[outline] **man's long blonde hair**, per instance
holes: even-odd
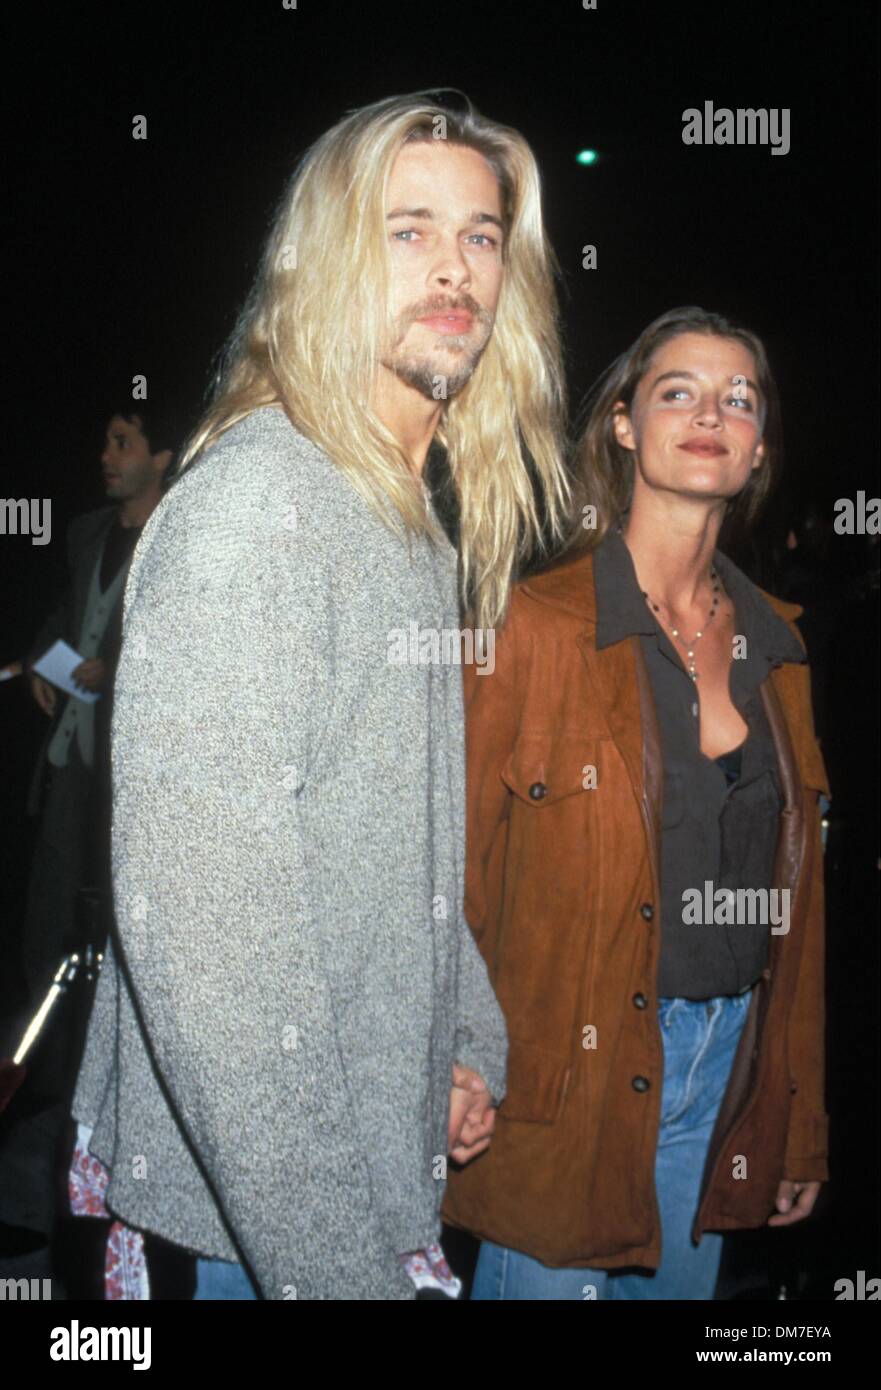
[[[178,473],[237,422],[262,405],[281,404],[297,429],[325,451],[387,525],[404,536],[423,533],[439,539],[437,523],[426,513],[419,483],[401,446],[370,408],[371,393],[392,328],[385,194],[392,165],[404,142],[440,138],[480,151],[499,179],[504,224],[503,277],[493,330],[470,383],[444,405],[436,438],[444,446],[460,509],[459,541],[461,598],[476,625],[491,628],[503,619],[511,584],[522,560],[557,542],[570,492],[564,459],[566,392],[561,356],[554,279],[558,266],[542,225],[540,175],[528,144],[517,131],[484,119],[471,105],[456,111],[424,92],[386,99],[352,112],[317,140],[300,161],[281,200],[264,249],[258,275],[222,355],[211,400],[180,457]]]

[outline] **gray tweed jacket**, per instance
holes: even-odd
[[[477,1068],[499,1101],[505,1086],[505,1023],[464,916],[464,747],[461,669],[455,664],[394,664],[389,657],[394,629],[459,629],[454,550],[419,538],[408,548],[384,527],[339,469],[274,407],[253,411],[180,476],[153,512],[136,547],[127,583],[112,732],[114,896],[119,938],[102,971],[73,1107],[75,1118],[94,1127],[91,1149],[112,1171],[107,1204],[122,1220],[203,1254],[248,1263],[266,1299],[413,1298],[414,1289],[395,1256],[439,1238],[452,1060]]]

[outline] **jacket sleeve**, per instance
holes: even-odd
[[[72,601],[75,570],[79,552],[80,517],[76,517],[69,523],[66,539],[66,550],[68,575],[64,594],[38,631],[25,657],[27,669],[58,640],[62,638],[72,643],[75,639],[70,632],[72,624]]]
[[[458,1003],[455,1057],[458,1062],[477,1071],[485,1080],[494,1104],[499,1105],[505,1094],[507,1035],[503,1014],[490,982],[486,965],[479,951],[467,922],[462,921],[460,931],[458,973]]]
[[[787,1042],[792,1092],[783,1175],[787,1180],[828,1180],[828,1119],[825,1102],[825,969],[824,870],[818,799],[809,791],[806,812],[811,818],[812,862],[805,933],[795,993],[788,1020]]]
[[[462,1034],[466,1040],[483,1034],[495,1054],[506,1051],[507,1041],[504,1018],[491,986],[501,911],[510,793],[500,774],[515,744],[519,722],[516,677],[516,646],[513,616],[495,636],[494,669],[482,675],[474,664],[463,667],[466,719],[466,860],[465,915],[472,940],[462,945],[464,1011]],[[465,1042],[457,1051],[457,1059],[483,1073],[497,1103],[504,1095],[504,1075],[498,1076]],[[512,615],[517,596],[512,601]]]
[[[332,585],[325,569],[331,559],[305,507],[297,530],[285,529],[285,507],[271,496],[257,504],[240,479],[266,461],[233,447],[182,476],[151,515],[133,561],[126,593],[112,732],[114,889],[119,935],[147,1038],[179,1121],[201,1161],[236,1241],[267,1299],[413,1299],[413,1286],[375,1219],[366,1160],[359,1147],[322,956],[322,904],[309,898],[306,863],[320,851],[306,839],[299,807],[310,791],[310,767],[332,706]],[[223,468],[229,483],[211,481],[214,468]]]
[[[824,860],[821,825],[820,793],[829,794],[827,776],[820,750],[816,741],[810,707],[810,676],[806,666],[803,670],[802,719],[798,735],[807,751],[802,770],[804,809],[807,818],[810,864],[805,932],[794,996],[788,1017],[787,1048],[792,1092],[783,1177],[792,1181],[828,1180],[828,1118],[825,1100],[825,939]]]

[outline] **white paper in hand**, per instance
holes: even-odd
[[[96,701],[99,697],[99,692],[90,692],[75,684],[71,678],[71,674],[85,658],[81,656],[63,640],[57,640],[33,665],[32,670],[57,687],[79,699],[89,703]]]

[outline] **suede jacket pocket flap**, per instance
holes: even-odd
[[[562,734],[521,736],[501,772],[502,779],[518,798],[539,809],[552,804],[566,797],[584,792],[597,784],[602,741],[592,737],[584,738],[575,732]]]

